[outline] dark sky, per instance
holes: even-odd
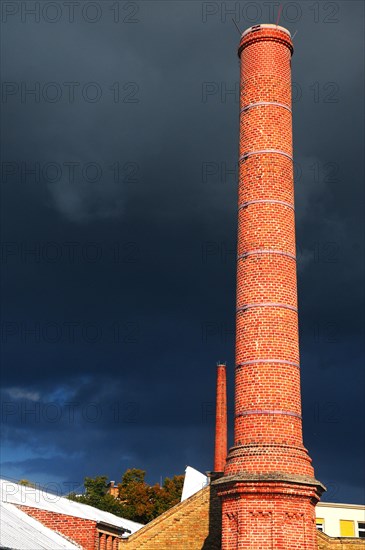
[[[66,493],[70,484],[81,485],[84,477],[105,474],[118,481],[127,467],[145,468],[149,483],[184,471],[186,464],[205,472],[213,467],[215,364],[226,359],[229,379],[230,440],[232,444],[233,404],[236,216],[238,128],[238,34],[231,20],[233,14],[242,31],[255,23],[276,23],[279,2],[82,2],[2,2],[2,225],[1,248],[2,284],[1,346],[2,350],[2,476],[17,479],[25,477]],[[360,1],[314,2],[284,2],[280,23],[296,35],[293,61],[295,165],[304,441],[314,462],[317,478],[328,486],[327,501],[364,503],[364,308],[363,75],[364,4]]]

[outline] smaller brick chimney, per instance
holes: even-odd
[[[218,362],[217,367],[216,403],[216,419],[215,442],[214,472],[223,472],[225,466],[227,454],[227,401],[226,378],[226,365]]]

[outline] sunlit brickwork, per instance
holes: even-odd
[[[296,269],[291,93],[291,59],[293,47],[289,31],[274,25],[259,25],[248,29],[242,36],[238,52],[241,60],[238,219],[236,347],[235,398],[235,426],[234,445],[229,451],[223,478],[217,481],[222,499],[222,549],[311,550],[317,548],[314,507],[324,488],[315,479],[310,457],[303,445],[302,434]]]
[[[217,367],[216,394],[216,420],[215,443],[214,468],[214,472],[223,472],[224,470],[227,454],[227,400],[226,377],[226,364],[218,364]]]

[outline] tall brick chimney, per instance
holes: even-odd
[[[293,49],[290,33],[284,28],[274,25],[257,25],[246,30],[242,35],[238,52],[241,61],[238,220],[236,350],[235,387],[235,428],[234,445],[229,451],[223,477],[214,482],[222,499],[222,550],[246,549],[285,550],[313,550],[317,548],[314,506],[325,488],[315,479],[311,462],[302,440],[302,430],[298,333],[292,134],[291,85],[291,57]]]
[[[226,377],[226,365],[221,363],[217,365],[216,399],[216,418],[215,443],[214,472],[223,472],[225,466],[227,455],[227,400]]]

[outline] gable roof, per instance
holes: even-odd
[[[67,539],[51,530],[35,519],[29,516],[12,504],[0,502],[0,548],[4,549],[21,550],[57,550],[80,550],[81,547],[67,540]]]
[[[72,501],[64,497],[50,493],[44,490],[18,484],[4,479],[0,479],[0,485],[1,501],[12,504],[26,506],[85,519],[93,520],[99,523],[104,523],[127,531],[133,533],[140,529],[144,525],[124,518],[119,517],[113,514],[82,503]]]

